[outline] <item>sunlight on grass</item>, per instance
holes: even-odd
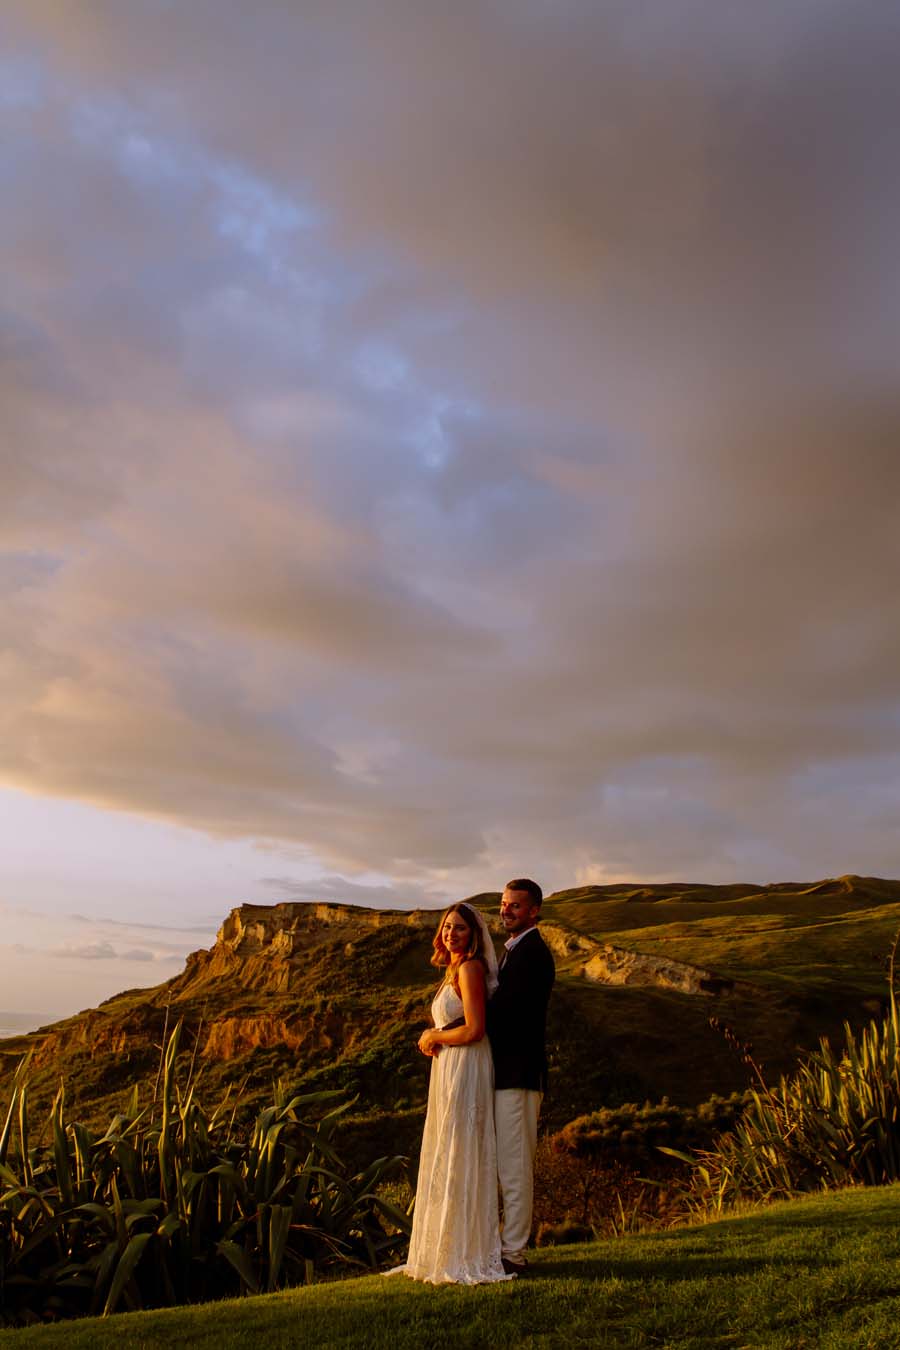
[[[475,1288],[422,1286],[402,1278],[367,1277],[262,1297],[0,1334],[2,1350],[65,1347],[69,1350],[111,1350],[115,1347],[167,1347],[178,1342],[224,1350],[252,1343],[272,1347],[314,1345],[320,1349],[366,1345],[374,1350],[420,1350],[424,1346],[565,1346],[574,1345],[704,1347],[767,1346],[780,1350],[817,1346],[831,1350],[897,1346],[900,1321],[900,1187],[844,1191],[775,1206],[715,1224],[537,1252],[529,1276],[512,1284]]]

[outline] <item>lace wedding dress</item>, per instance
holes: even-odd
[[[493,1063],[488,1038],[466,1046],[443,1046],[431,1062],[429,1093],[408,1262],[396,1271],[426,1282],[475,1284],[515,1278],[503,1273],[499,1232],[495,1129],[493,1113]],[[463,1015],[462,1001],[449,984],[442,985],[432,1005],[432,1018],[438,1028]]]

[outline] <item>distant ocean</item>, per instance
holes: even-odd
[[[32,1013],[21,1013],[5,1011],[0,1011],[0,1039],[8,1038],[21,1035],[46,1025],[55,1020],[52,1015]]]

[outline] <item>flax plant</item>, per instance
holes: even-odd
[[[48,1144],[31,1141],[26,1059],[18,1066],[0,1133],[0,1321],[16,1324],[90,1313],[193,1302],[310,1281],[341,1266],[375,1268],[394,1253],[409,1231],[409,1220],[380,1193],[381,1184],[406,1160],[384,1157],[355,1174],[336,1153],[332,1138],[336,1120],[352,1104],[333,1091],[292,1096],[281,1082],[275,1087],[273,1104],[259,1114],[248,1138],[235,1132],[235,1104],[227,1100],[208,1112],[197,1099],[193,1063],[183,1086],[175,1073],[182,1028],[178,1023],[162,1047],[160,1077],[151,1102],[142,1110],[137,1085],[124,1112],[115,1115],[99,1138],[84,1125],[66,1120],[64,1087],[60,1087],[49,1116]]]
[[[895,975],[900,932],[892,945],[889,966],[889,1007],[884,1017],[872,1019],[859,1033],[844,1023],[844,1045],[836,1051],[825,1038],[792,1076],[782,1076],[777,1086],[769,1087],[762,1078],[738,1122],[711,1149],[689,1155],[665,1149],[693,1165],[687,1200],[696,1213],[719,1213],[740,1204],[794,1196],[811,1191],[858,1185],[879,1185],[900,1179],[900,1021]]]

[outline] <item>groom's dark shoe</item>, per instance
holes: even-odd
[[[501,1260],[503,1269],[506,1274],[519,1276],[524,1274],[528,1268],[528,1263],[524,1260],[518,1263],[509,1260],[504,1257]]]

